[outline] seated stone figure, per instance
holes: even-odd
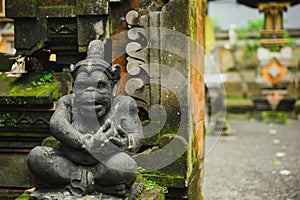
[[[138,109],[136,103],[131,97],[118,95],[114,96],[112,93],[114,85],[120,77],[118,67],[114,68],[104,61],[104,44],[99,40],[93,40],[89,45],[86,59],[79,62],[75,65],[73,75],[74,79],[73,88],[73,93],[62,97],[58,102],[56,109],[50,121],[50,129],[55,138],[60,141],[60,149],[49,147],[39,146],[34,148],[29,154],[27,162],[29,168],[36,177],[40,183],[36,185],[37,190],[44,188],[58,188],[66,190],[73,195],[78,196],[82,196],[86,194],[101,193],[123,196],[127,193],[136,178],[137,170],[137,166],[135,162],[127,152],[130,151],[134,152],[138,150],[142,143],[143,136],[141,123],[138,117]]]

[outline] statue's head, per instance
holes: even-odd
[[[95,40],[90,43],[88,51],[88,55],[86,59],[76,64],[73,74],[74,81],[73,86],[73,92],[75,96],[75,100],[77,112],[81,115],[88,117],[92,117],[96,115],[97,118],[100,118],[106,114],[110,110],[112,97],[112,90],[116,82],[119,78],[119,68],[114,66],[114,68],[103,59],[104,46],[102,41],[98,40]]]

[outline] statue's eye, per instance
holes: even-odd
[[[97,88],[102,89],[100,88],[105,88],[107,85],[107,83],[102,81],[99,81],[97,87]]]
[[[81,83],[77,83],[75,86],[75,89],[80,91],[84,90],[89,86],[85,83],[83,82],[79,82]]]

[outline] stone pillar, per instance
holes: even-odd
[[[147,137],[145,145],[153,148],[136,156],[136,160],[147,172],[144,176],[168,188],[167,198],[181,198],[198,199],[202,198],[201,190],[203,179],[204,131],[204,80],[203,75],[204,51],[204,22],[206,1],[171,0],[161,7],[161,11],[155,10],[131,11],[127,14],[126,19],[131,28],[128,32],[129,41],[126,47],[127,56],[127,71],[131,77],[127,79],[127,86],[121,85],[125,89],[125,93],[132,95],[137,101],[139,106],[150,115],[150,124],[144,133],[148,136],[152,135],[151,131],[159,130],[153,137]],[[156,107],[151,117],[151,109],[156,105],[160,105],[164,112]],[[163,114],[166,114],[166,118],[162,119]],[[147,43],[141,43],[146,39]],[[163,166],[164,163],[169,165]]]
[[[192,153],[193,159],[191,159],[189,164],[190,168],[188,178],[188,193],[189,199],[203,199],[201,189],[203,184],[204,160],[204,141],[205,137],[204,130],[204,105],[205,101],[204,96],[205,96],[204,81],[204,29],[206,1],[190,1],[189,7],[190,13],[189,17],[190,21],[189,28],[190,26],[190,39],[191,37],[190,56],[191,61],[190,70],[190,114],[191,118],[190,125],[190,133],[193,135],[191,143],[193,144]]]

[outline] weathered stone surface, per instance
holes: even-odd
[[[144,184],[145,179],[142,180],[144,181],[137,181],[133,186],[131,190],[131,192],[127,197],[121,198],[116,196],[101,194],[87,195],[83,197],[79,197],[69,196],[68,192],[60,191],[53,192],[49,191],[46,191],[42,193],[36,192],[30,196],[30,194],[26,192],[19,196],[16,200],[34,200],[37,198],[44,198],[43,200],[47,199],[48,200],[164,200],[165,198],[164,193],[162,187],[156,186],[152,188],[147,188]]]
[[[143,193],[142,198],[141,196],[140,200],[164,200],[164,196],[161,188],[154,188],[156,189],[149,190]]]
[[[39,1],[33,0],[15,1],[12,0],[4,2],[6,3],[6,17],[31,17],[36,16],[37,12],[37,2]]]
[[[83,1],[65,1],[67,0],[51,1],[48,0],[46,1],[26,0],[18,2],[12,0],[8,0],[6,3],[6,11],[7,17],[39,17],[44,16],[42,17],[48,16],[53,17],[51,16],[60,17],[68,17],[76,15],[95,15],[108,14],[108,6],[109,0],[99,0],[95,1],[91,0]]]
[[[7,54],[0,53],[0,70],[1,72],[5,72],[10,70],[12,65],[14,64],[15,60],[13,58],[16,56]]]
[[[57,64],[67,64],[74,63],[83,58],[81,54],[86,52],[88,43],[94,39],[104,39],[109,37],[109,19],[108,15],[109,7],[109,0],[69,1],[62,0],[58,1],[44,1],[26,0],[21,2],[17,2],[8,0],[6,3],[6,16],[14,19],[15,29],[15,46],[18,55],[33,56],[43,49],[49,50],[57,55]],[[44,57],[40,59],[45,61]]]
[[[41,200],[39,199],[46,200],[134,200],[139,199],[139,198],[142,194],[144,187],[143,183],[139,182],[136,182],[132,187],[130,192],[128,193],[126,197],[120,197],[112,195],[102,194],[102,193],[86,195],[84,196],[77,196],[71,195],[68,191],[64,190],[41,190],[34,192],[30,196],[30,200]],[[151,195],[154,196],[157,198],[156,195]]]
[[[26,160],[27,154],[25,153],[13,153],[9,152],[5,153],[4,152],[0,153],[0,186],[3,187],[28,187],[28,188],[33,186],[33,177],[28,169],[26,165]]]

